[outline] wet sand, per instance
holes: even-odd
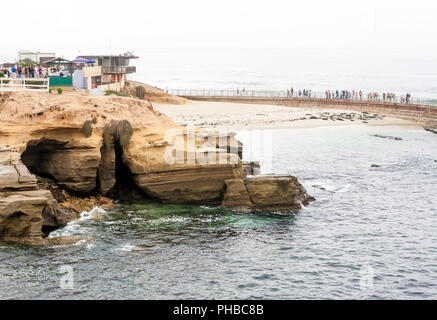
[[[165,114],[181,125],[192,125],[204,128],[215,128],[233,130],[267,129],[282,128],[307,128],[327,126],[362,125],[405,126],[422,128],[417,122],[390,117],[383,117],[381,116],[364,120],[360,120],[361,116],[368,117],[365,113],[355,111],[351,111],[331,109],[307,108],[283,107],[284,106],[218,102],[189,101],[189,103],[182,105],[160,104],[153,103],[155,109]],[[345,114],[352,115],[352,120],[345,117]],[[321,118],[328,118],[326,121]],[[337,120],[340,118],[344,120]]]

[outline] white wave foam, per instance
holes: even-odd
[[[135,246],[128,243],[123,246],[115,249],[115,250],[120,251],[126,251],[128,252],[132,251]]]
[[[105,210],[100,207],[96,206],[94,206],[89,212],[87,211],[83,211],[80,215],[80,219],[79,217],[78,221],[82,221],[92,219],[94,215],[99,214],[105,214],[106,212]]]
[[[340,186],[337,186],[328,182],[324,181],[315,181],[311,183],[311,185],[312,187],[333,193],[343,193],[348,191],[351,189],[352,185],[348,184]]]
[[[71,221],[65,226],[50,233],[49,238],[57,237],[62,236],[68,236],[72,235],[77,232],[80,227],[80,222],[88,220],[93,218],[94,215],[99,214],[105,214],[106,212],[105,210],[97,206],[95,206],[88,212],[89,211],[84,211],[80,214],[80,218],[77,220]]]

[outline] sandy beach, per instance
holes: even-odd
[[[390,117],[379,116],[362,120],[363,115],[366,119],[367,115],[360,112],[330,109],[285,107],[274,105],[246,104],[239,103],[217,102],[190,101],[186,104],[182,105],[161,104],[155,103],[153,105],[156,110],[165,114],[181,125],[192,125],[204,128],[215,128],[233,130],[268,129],[281,128],[306,128],[328,126],[363,125],[377,126],[399,126],[420,127],[416,122]],[[349,114],[350,118],[345,117]]]

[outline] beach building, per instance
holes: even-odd
[[[73,62],[60,57],[56,57],[58,58],[53,58],[46,61],[42,64],[47,68],[48,76],[50,79],[50,86],[57,86],[72,87],[73,83],[72,72],[73,74]]]
[[[22,50],[18,52],[18,61],[29,60],[38,64],[42,64],[47,61],[56,57],[55,53],[51,52],[34,52],[27,50]]]
[[[126,81],[126,76],[136,72],[136,67],[129,65],[131,59],[137,59],[138,57],[128,52],[121,55],[82,55],[76,59],[82,58],[88,61],[94,61],[94,63],[86,63],[82,69],[83,76],[86,78],[86,86],[88,90],[97,88],[103,91],[109,90],[120,91],[123,89]]]

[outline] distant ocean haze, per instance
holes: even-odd
[[[323,92],[328,89],[333,90],[361,90],[365,92],[392,92],[399,95],[409,92],[416,97],[437,98],[437,54],[425,51],[406,52],[397,50],[384,50],[378,51],[361,49],[347,50],[307,49],[303,50],[287,48],[277,49],[253,48],[164,48],[162,49],[144,49],[134,52],[141,57],[132,63],[137,65],[137,73],[130,78],[165,89],[229,89],[264,90],[285,90],[291,87],[295,89],[310,89],[315,92]]]
[[[419,48],[414,50],[396,49],[334,49],[262,48],[195,48],[184,47],[180,48],[131,48],[139,58],[130,62],[137,67],[137,73],[128,76],[128,78],[140,81],[165,89],[226,89],[267,90],[285,90],[291,87],[297,90],[302,89],[323,92],[328,89],[333,90],[339,89],[360,90],[364,92],[392,92],[399,95],[410,91],[412,96],[437,99],[437,50]],[[92,48],[80,50],[84,53],[97,54],[102,53],[113,54],[124,53],[125,49]],[[16,51],[8,49],[0,51],[0,62],[16,61]],[[55,50],[58,55],[71,59],[82,54],[76,50],[63,49]]]

